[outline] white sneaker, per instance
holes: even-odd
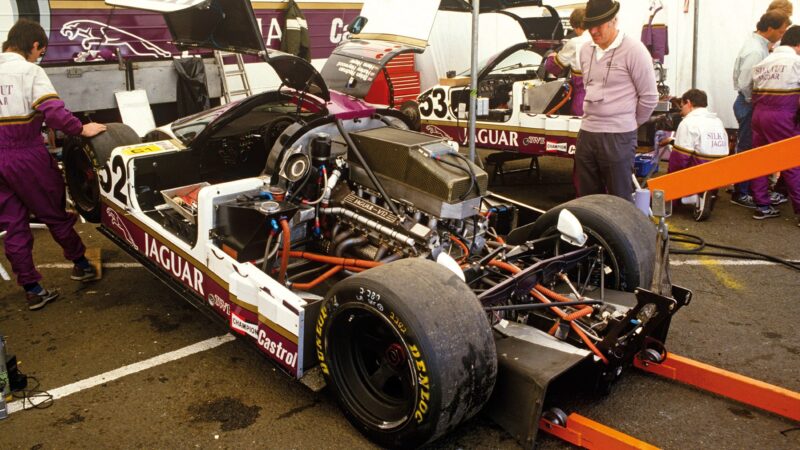
[[[681,203],[685,205],[691,205],[693,206],[698,204],[699,199],[698,195],[694,194],[695,195],[692,195],[681,198]]]

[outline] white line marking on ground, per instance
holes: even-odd
[[[46,263],[37,265],[37,268],[46,269],[72,269],[73,265],[72,263]],[[102,266],[104,268],[137,268],[144,267],[139,263],[103,263]]]
[[[696,259],[691,259],[687,260],[671,260],[669,265],[676,266],[690,266],[711,265],[709,264],[724,266],[761,266],[778,265],[779,263],[769,261],[757,260],[721,259],[720,260],[710,259],[706,260]],[[796,264],[800,263],[800,261],[787,261]]]
[[[205,340],[174,351],[159,355],[149,359],[132,364],[49,391],[54,401],[80,391],[130,375],[163,364],[177,360],[191,355],[212,349],[235,339],[233,335],[227,334]],[[19,400],[7,404],[8,414],[23,410],[23,401]]]

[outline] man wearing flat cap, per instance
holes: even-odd
[[[588,0],[584,24],[593,40],[580,50],[580,65],[583,70],[585,88],[584,115],[578,136],[575,163],[578,196],[607,193],[632,201],[633,187],[632,177],[637,139],[637,128],[648,120],[658,101],[658,95],[652,58],[644,45],[637,39],[627,36],[617,28],[617,14],[621,5],[615,0]]]

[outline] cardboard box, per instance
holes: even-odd
[[[470,82],[470,77],[460,76],[461,77],[445,78],[440,78],[439,83],[440,85],[447,86],[455,87],[462,86],[469,86]]]

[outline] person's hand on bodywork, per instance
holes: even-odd
[[[91,123],[84,124],[81,132],[81,136],[89,138],[97,135],[102,132],[106,131],[106,125],[93,122],[89,122]]]

